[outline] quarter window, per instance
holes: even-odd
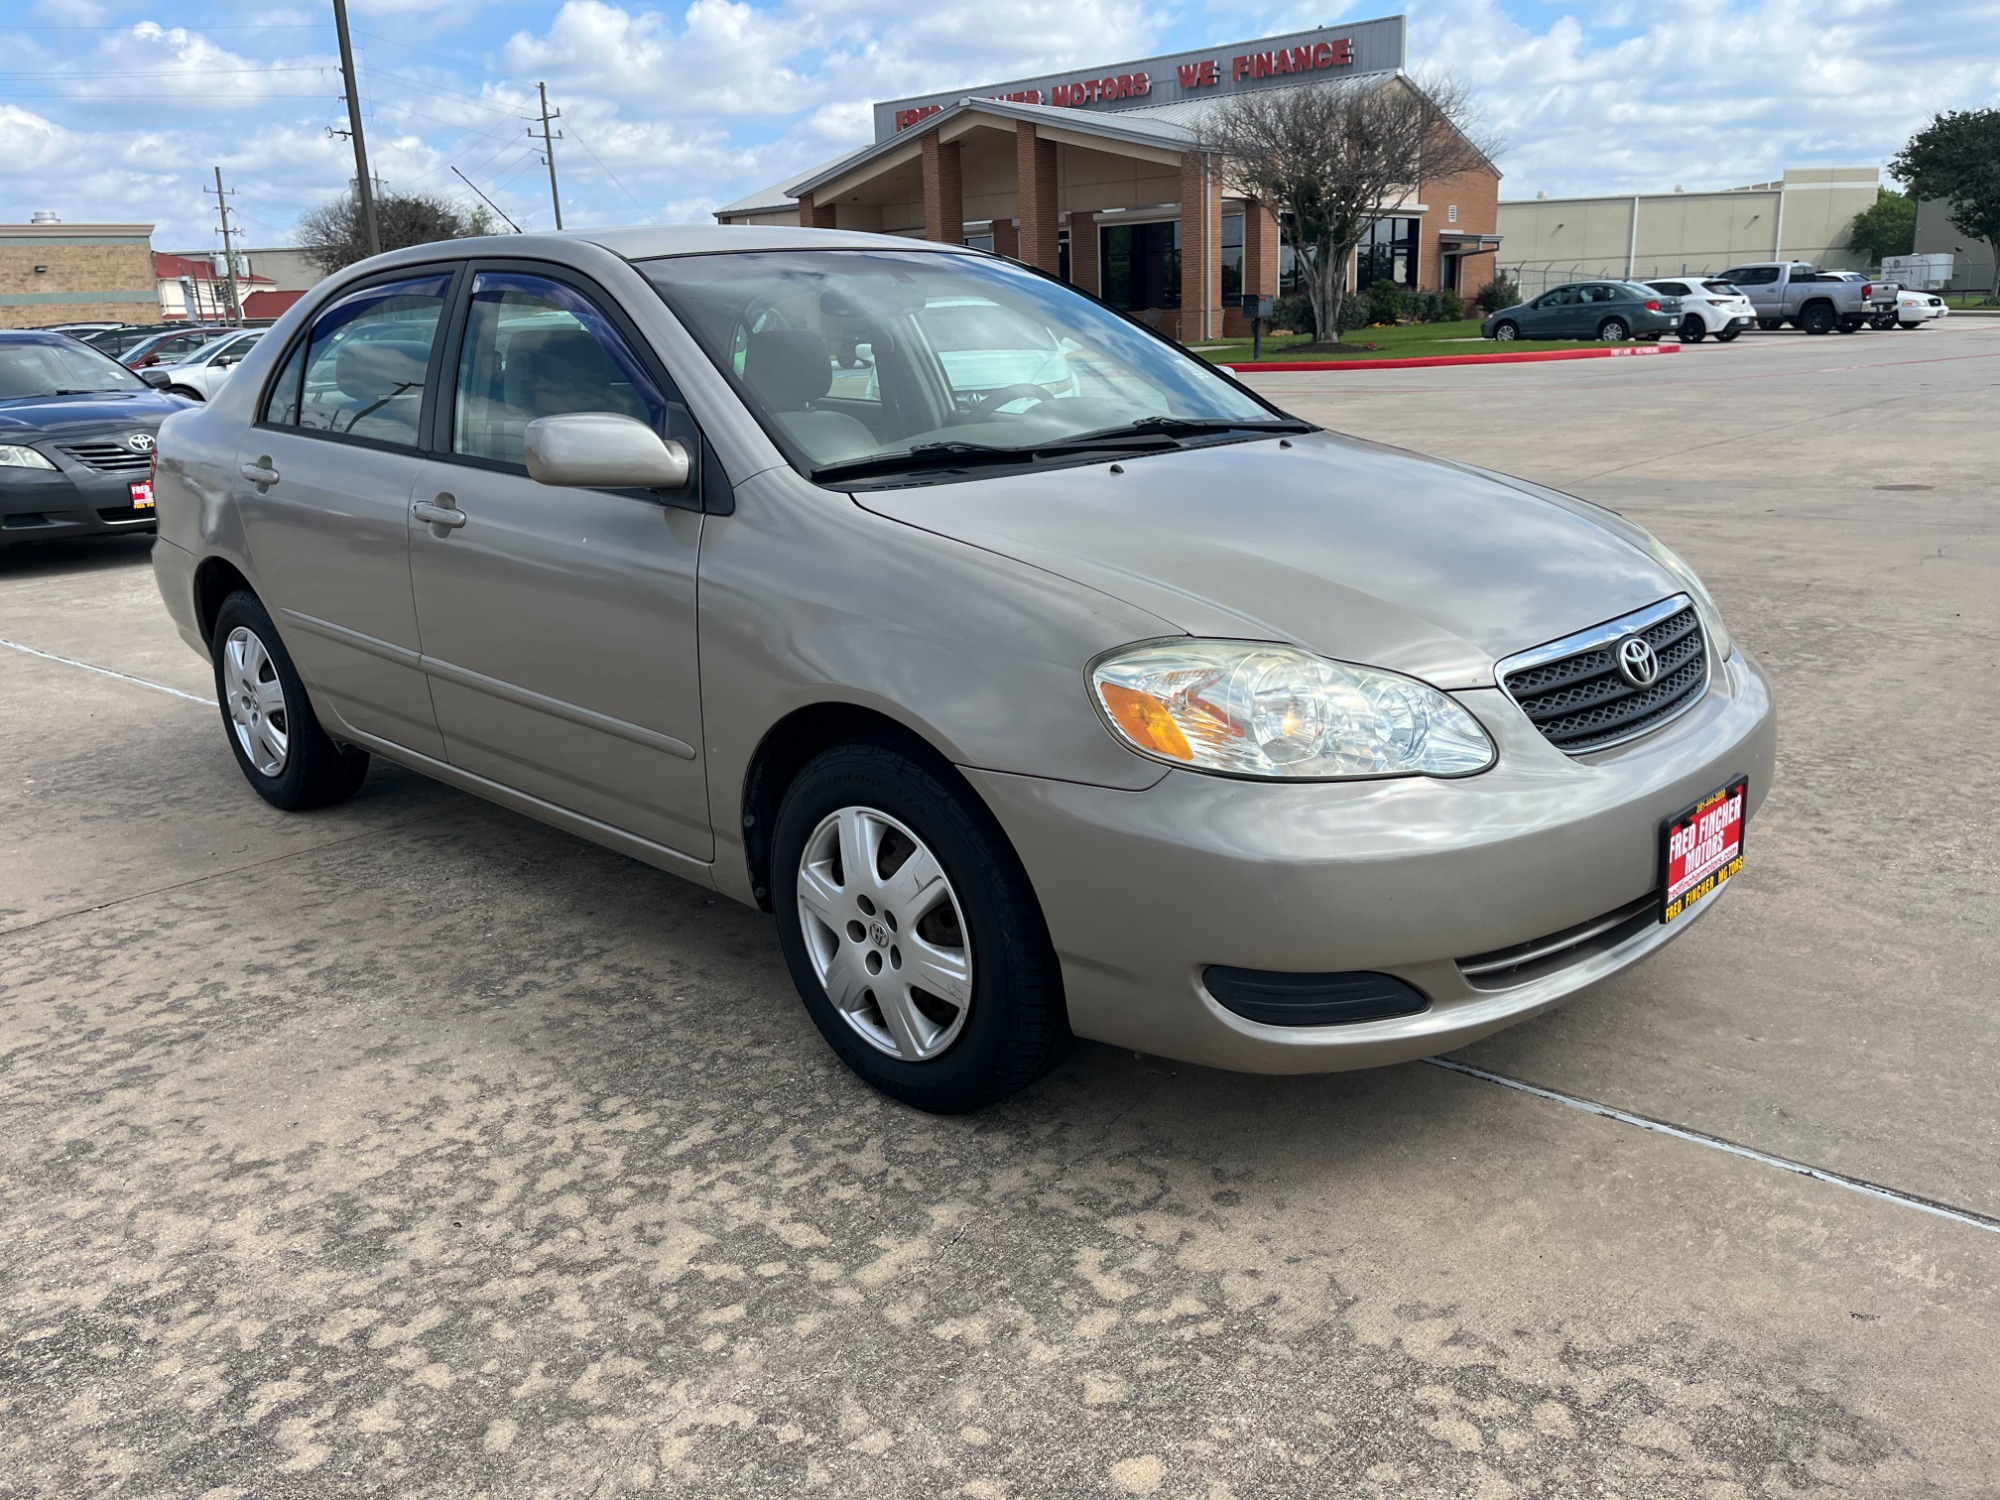
[[[521,466],[526,425],[537,418],[572,413],[608,413],[632,418],[663,432],[668,402],[661,389],[599,309],[571,286],[545,278],[515,273],[483,272],[475,278],[458,374],[452,447],[456,454]]]
[[[305,353],[302,384],[295,405],[288,403],[283,376],[274,388],[266,420],[302,428],[409,446],[417,445],[425,380],[451,277],[439,274],[362,288],[336,301],[315,319]],[[286,366],[289,375],[296,356]]]

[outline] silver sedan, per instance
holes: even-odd
[[[1314,1072],[1394,1062],[1451,1049],[1533,1014],[1659,949],[1711,908],[1742,864],[1746,826],[1771,782],[1775,722],[1768,685],[1690,568],[1639,526],[1537,485],[1316,429],[1095,301],[998,257],[898,237],[720,227],[466,240],[387,254],[329,279],[284,316],[207,405],[174,415],[160,436],[158,586],[183,636],[214,662],[227,739],[250,786],[281,808],[317,807],[354,794],[379,755],[770,911],[803,1002],[833,1050],[876,1088],[931,1111],[974,1109],[1031,1083],[1074,1034],[1223,1068]]]

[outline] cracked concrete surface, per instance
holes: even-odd
[[[791,994],[767,919],[609,853],[379,764],[353,804],[300,818],[274,814],[241,786],[212,709],[0,649],[0,1496],[378,1496],[1493,1496],[2000,1496],[2000,1238],[1427,1067],[1293,1080],[1224,1075],[1085,1045],[1030,1095],[972,1120],[936,1120],[886,1104],[833,1063]],[[1989,475],[2000,322],[1903,335],[1771,336],[1655,361],[1264,378],[1304,415],[1557,483],[1632,512],[1703,569],[1740,637],[1773,669],[1783,714],[1781,780],[1750,833],[1748,868],[1724,906],[1661,958],[1465,1055],[1477,1065],[1992,1214],[2000,1213],[2000,1108],[1992,1090],[2000,598]],[[0,636],[202,693],[207,672],[171,633],[131,546],[0,555]]]

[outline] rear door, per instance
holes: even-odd
[[[451,399],[439,407],[432,454],[417,476],[410,560],[427,669],[448,758],[454,767],[703,861],[713,856],[702,745],[696,627],[696,582],[704,479],[712,493],[721,482],[667,374],[609,296],[588,282],[540,263],[481,262],[472,268],[453,322]],[[686,444],[697,460],[697,474],[685,492],[615,491],[539,485],[522,462],[524,429],[536,418],[575,412],[610,412],[637,419]]]
[[[1733,284],[1749,298],[1756,316],[1763,320],[1783,317],[1783,286],[1780,267],[1772,265],[1742,267],[1724,272],[1720,279]]]
[[[443,748],[423,671],[409,568],[409,506],[421,459],[418,448],[441,353],[438,336],[455,282],[454,268],[406,269],[364,283],[328,304],[297,339],[260,399],[259,418],[246,435],[232,487],[265,603],[321,709],[355,732],[441,760]]]

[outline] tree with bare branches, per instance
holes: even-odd
[[[1352,253],[1371,226],[1422,185],[1490,164],[1498,143],[1482,135],[1466,90],[1447,78],[1413,79],[1400,74],[1385,78],[1357,78],[1224,96],[1198,129],[1198,148],[1216,157],[1240,189],[1261,199],[1278,217],[1305,279],[1321,343],[1336,342]]]

